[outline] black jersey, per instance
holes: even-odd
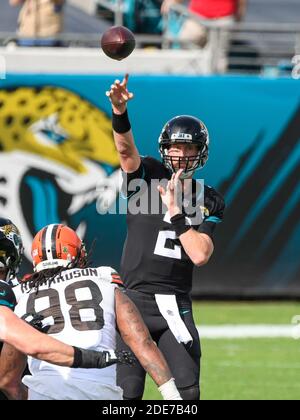
[[[168,169],[159,161],[149,157],[144,157],[137,172],[130,174],[126,174],[126,183],[123,187],[127,192],[128,208],[127,219],[128,231],[123,253],[121,265],[121,274],[126,287],[132,289],[152,294],[158,293],[165,294],[177,293],[176,294],[189,293],[192,287],[192,278],[194,265],[184,250],[167,215],[162,211],[157,214],[150,213],[151,205],[151,187],[151,180],[168,180],[172,177]],[[223,219],[224,202],[221,196],[212,188],[204,186],[204,213],[201,222],[191,222],[193,228],[212,237],[215,225]],[[130,205],[130,200],[139,200],[142,208],[142,202],[146,194],[149,199],[147,212],[135,214]],[[193,193],[192,200],[197,201],[196,193]],[[134,179],[133,192],[130,187]],[[193,180],[194,186],[197,182]]]
[[[5,306],[11,309],[13,311],[15,307],[17,302],[16,303],[16,298],[14,293],[12,287],[9,285],[4,281],[0,280],[0,306]]]

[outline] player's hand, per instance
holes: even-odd
[[[160,194],[162,200],[164,204],[167,208],[170,214],[170,218],[182,212],[182,205],[180,204],[182,200],[182,184],[180,178],[183,172],[183,169],[180,169],[178,172],[172,175],[171,180],[168,182],[166,190],[162,186],[158,186],[158,190]]]
[[[111,85],[111,89],[110,90],[106,92],[106,95],[110,100],[112,104],[113,110],[116,114],[117,113],[121,114],[125,112],[127,104],[127,102],[133,98],[133,93],[129,92],[127,88],[128,81],[129,77],[129,74],[126,74],[122,82],[119,81],[121,80],[115,80],[114,84]]]
[[[50,327],[50,325],[44,325],[43,322],[44,318],[42,315],[30,313],[27,313],[21,317],[26,322],[31,326],[37,330],[43,333],[47,333]]]

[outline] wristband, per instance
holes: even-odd
[[[116,133],[123,134],[131,130],[131,125],[129,119],[127,110],[122,114],[115,114],[113,111],[112,118],[112,125],[113,129]]]
[[[158,389],[161,393],[164,400],[182,400],[182,399],[177,388],[175,384],[175,380],[176,379],[172,378],[171,379],[159,387]]]
[[[73,368],[77,368],[81,366],[82,362],[82,356],[81,349],[77,347],[73,346],[74,352],[74,359],[73,363],[71,367]]]
[[[186,224],[185,214],[177,214],[170,219],[172,225],[175,229],[175,230],[177,237],[178,237],[192,228],[191,226]]]
[[[74,359],[73,363],[72,368],[83,368],[87,369],[100,368],[100,369],[106,367],[110,365],[107,361],[107,356],[109,353],[105,351],[99,351],[88,350],[80,348],[74,346]],[[115,363],[114,360],[111,364]]]

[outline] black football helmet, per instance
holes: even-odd
[[[182,116],[177,116],[168,121],[163,128],[159,138],[159,150],[165,166],[172,172],[176,172],[175,163],[178,168],[178,163],[184,162],[186,165],[183,174],[183,178],[191,177],[198,168],[202,168],[206,163],[208,159],[208,154],[209,136],[207,128],[202,121],[192,116],[186,115],[180,115]],[[198,146],[198,154],[190,157],[172,157],[168,155],[169,147],[173,144],[179,144],[177,143],[186,144],[193,144]]]
[[[17,227],[8,219],[0,218],[0,268],[7,269],[7,275],[6,280],[8,281],[15,277],[19,270],[20,265],[23,257],[24,249],[22,239],[19,231]]]

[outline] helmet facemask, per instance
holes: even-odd
[[[186,156],[182,157],[176,156],[169,156],[168,152],[171,144],[165,146],[163,145],[160,146],[160,153],[164,164],[172,173],[176,173],[180,169],[184,169],[180,179],[185,179],[192,178],[196,170],[204,166],[208,158],[208,149],[207,145],[203,145],[202,151],[198,146],[198,154],[193,156]],[[184,162],[185,166],[182,165]]]

